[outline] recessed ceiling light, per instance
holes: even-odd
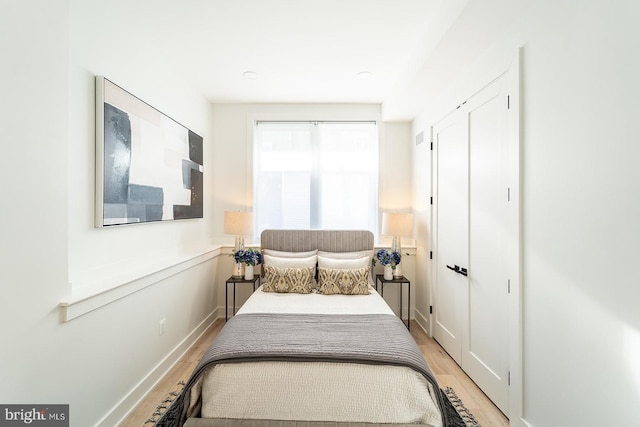
[[[359,80],[367,80],[371,78],[372,77],[372,73],[367,71],[362,71],[357,74],[356,77]]]
[[[252,71],[246,71],[242,74],[244,78],[248,79],[253,80],[257,79],[258,75],[256,72]]]

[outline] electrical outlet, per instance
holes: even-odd
[[[166,318],[164,318],[160,320],[159,325],[159,334],[160,336],[164,334],[166,330]]]

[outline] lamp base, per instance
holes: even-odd
[[[401,245],[401,240],[400,236],[393,236],[391,247],[391,251],[393,252],[397,252],[400,256],[402,256]],[[394,279],[397,279],[402,277],[401,267],[398,263],[393,271],[393,275]]]
[[[244,235],[236,235],[235,238],[235,249],[236,251],[242,249],[244,249],[245,246]]]

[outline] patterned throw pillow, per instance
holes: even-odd
[[[294,293],[306,294],[311,293],[315,272],[315,266],[311,267],[303,267],[299,268],[289,267],[282,268],[264,264],[264,279],[263,292]]]
[[[369,284],[368,280],[369,274],[369,267],[365,268],[351,269],[341,269],[319,268],[319,288],[318,292],[327,295],[335,294],[354,295],[369,295]]]

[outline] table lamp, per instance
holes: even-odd
[[[244,248],[244,239],[246,235],[251,233],[253,225],[252,215],[250,212],[230,211],[232,212],[226,211],[224,214],[224,234],[235,235],[235,241],[234,252]],[[234,263],[233,276],[236,277],[244,276],[243,268],[243,264],[239,263]]]
[[[395,251],[401,254],[401,237],[413,237],[413,214],[409,213],[399,213],[383,212],[382,217],[382,235],[388,236],[392,236],[391,252]],[[401,277],[402,275],[399,264],[394,271],[394,277]]]

